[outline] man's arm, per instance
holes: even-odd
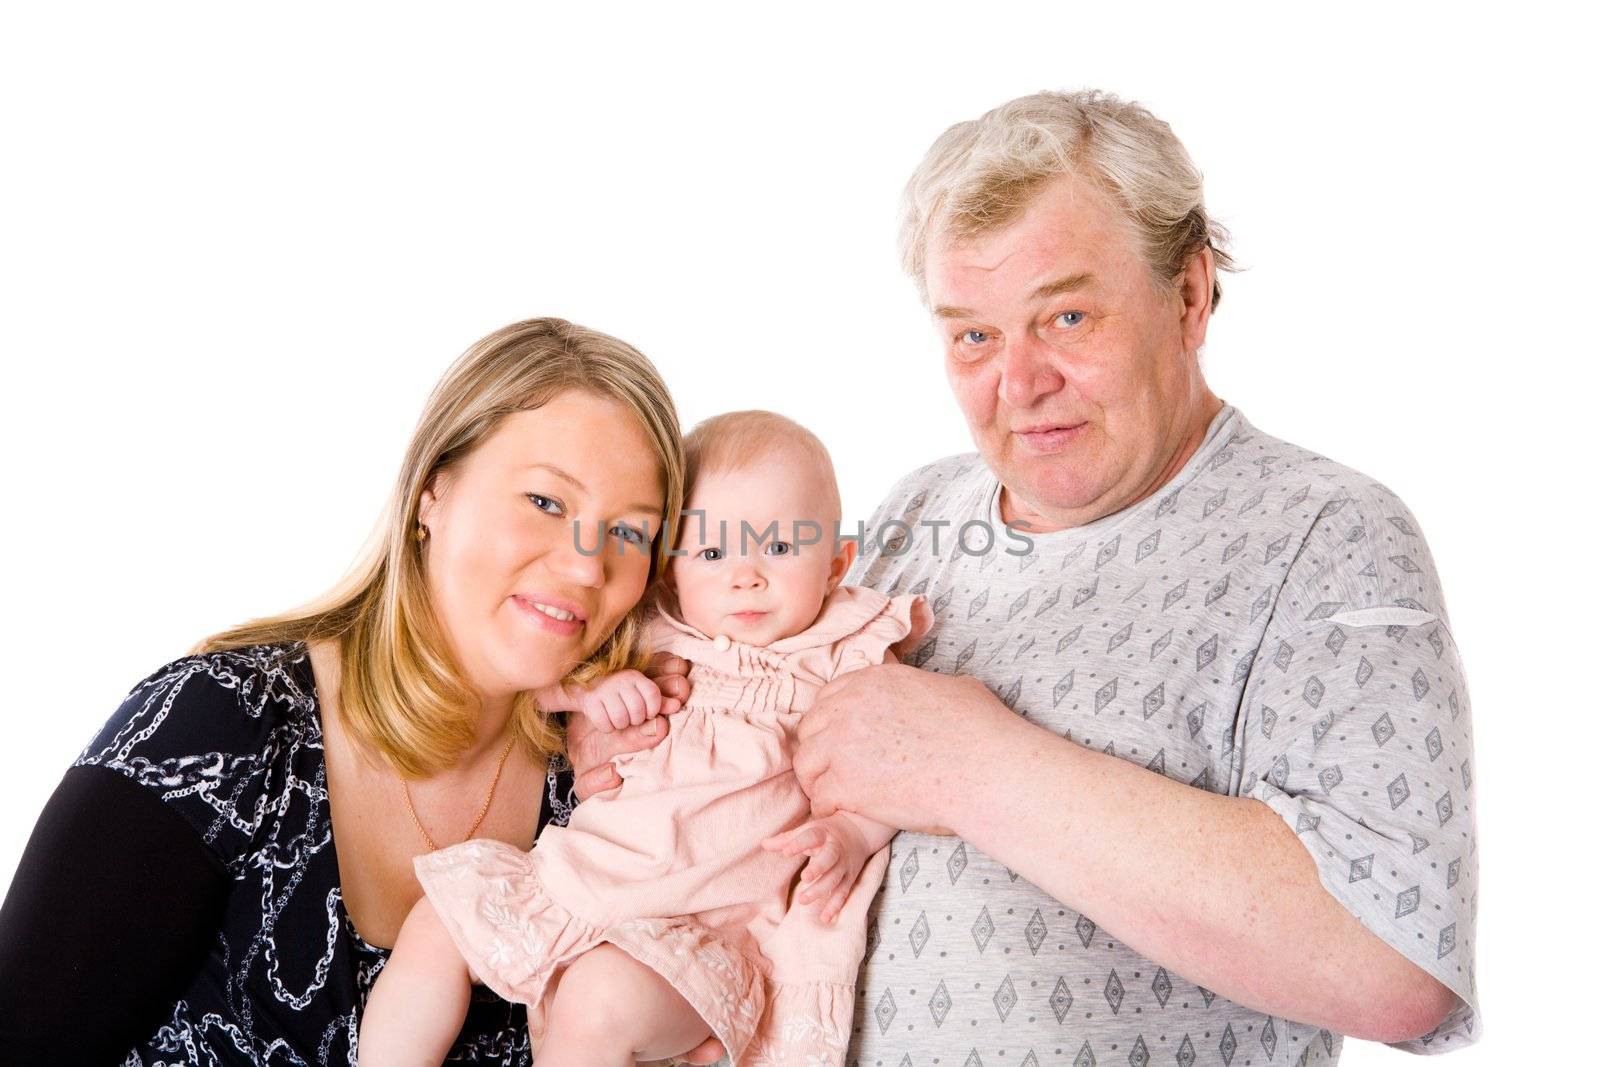
[[[1088,915],[1135,950],[1186,978],[1246,1006],[1359,1038],[1387,1042],[1410,1039],[1433,1030],[1455,1004],[1455,995],[1368,930],[1323,888],[1307,850],[1278,815],[1254,798],[1220,796],[1185,785],[1117,757],[1088,749],[1017,720],[1019,728],[988,738],[982,756],[965,764],[969,771],[950,793],[967,799],[941,816],[958,835],[1072,908]],[[984,768],[1011,768],[1010,773],[987,773]]]
[[[1455,996],[1367,930],[1323,888],[1305,848],[1272,809],[1251,798],[1218,796],[1056,736],[1016,716],[975,678],[944,676],[900,665],[861,670],[830,683],[803,720],[796,769],[818,815],[844,808],[900,828],[936,833],[942,825],[1164,967],[1250,1008],[1374,1040],[1401,1041],[1430,1031],[1453,1005]]]

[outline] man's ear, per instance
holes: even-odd
[[[839,550],[835,555],[831,563],[828,582],[828,591],[832,592],[838,585],[853,563],[857,554],[858,542],[853,539],[843,541]]]
[[[1204,343],[1211,314],[1216,281],[1215,261],[1211,248],[1207,246],[1191,256],[1177,280],[1182,309],[1181,326],[1183,350],[1187,353],[1197,353]]]

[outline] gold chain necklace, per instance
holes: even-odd
[[[479,828],[492,802],[502,772],[515,740],[514,735],[508,739],[500,755],[495,772],[485,797],[472,823],[466,833],[463,842],[471,839]],[[403,796],[406,807],[417,830],[430,851],[437,851],[440,846],[436,844],[423,826],[413,805],[407,781],[402,776],[401,781]]]

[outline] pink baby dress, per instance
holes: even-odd
[[[706,635],[664,612],[652,620],[652,645],[690,661],[691,696],[663,743],[614,759],[623,785],[580,803],[566,827],[547,826],[530,853],[496,841],[473,840],[416,859],[416,875],[478,980],[506,999],[527,1004],[532,1038],[542,1039],[553,981],[578,954],[610,941],[666,978],[709,1025],[736,1065],[842,1063],[850,1035],[856,970],[864,953],[867,909],[885,874],[887,848],[870,859],[833,925],[816,920],[822,902],[790,903],[805,856],[787,857],[763,850],[760,841],[806,822],[811,807],[791,767],[797,723],[824,684],[845,672],[882,662],[887,649],[912,633],[914,595],[892,597],[863,587],[840,587],[830,594],[810,628],[762,648]]]

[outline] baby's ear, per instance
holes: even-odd
[[[854,562],[858,548],[857,540],[843,540],[839,550],[835,555],[831,563],[828,582],[828,589],[831,593],[839,584]]]

